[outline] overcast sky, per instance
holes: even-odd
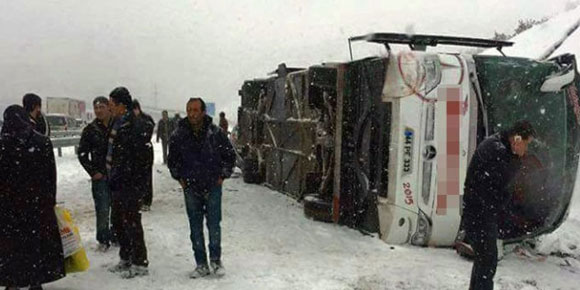
[[[284,61],[290,66],[307,66],[322,62],[348,60],[347,37],[375,32],[400,32],[431,33],[480,37],[491,37],[495,31],[512,33],[519,19],[530,18],[537,19],[563,11],[570,0],[451,0],[423,1],[415,0],[393,1],[274,1],[256,0],[252,1],[120,0],[83,1],[79,0],[0,0],[0,103],[19,102],[25,92],[35,92],[42,97],[51,96],[71,97],[89,100],[99,95],[107,95],[115,86],[124,85],[145,105],[183,110],[187,99],[195,95],[216,103],[218,111],[225,110],[229,117],[234,119],[239,100],[237,92],[244,80],[264,76]],[[380,53],[381,47],[357,44],[353,50]]]

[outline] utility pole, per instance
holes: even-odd
[[[155,83],[154,86],[154,107],[157,108],[158,108],[158,94],[157,83]]]

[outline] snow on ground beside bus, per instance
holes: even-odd
[[[58,199],[71,209],[81,232],[92,265],[87,272],[72,274],[59,281],[46,285],[45,289],[297,289],[467,289],[472,263],[457,255],[451,248],[424,248],[386,244],[376,237],[364,235],[355,230],[346,227],[312,221],[304,217],[301,204],[282,194],[261,186],[244,184],[240,177],[227,180],[224,186],[222,234],[223,260],[227,273],[223,278],[205,278],[194,280],[187,277],[194,267],[188,225],[182,195],[178,184],[172,180],[166,167],[161,164],[159,144],[155,144],[156,158],[154,169],[154,201],[151,211],[143,213],[143,221],[150,262],[150,276],[125,280],[107,271],[108,267],[118,262],[117,247],[105,253],[96,252],[94,209],[88,178],[71,150],[64,150],[64,156],[58,159]],[[576,247],[580,244],[580,195],[577,194],[569,218],[559,230],[543,238],[546,251],[568,253],[569,257],[550,256],[546,259],[525,258],[509,253],[500,261],[496,278],[496,290],[533,289],[576,289],[580,271],[580,255]]]

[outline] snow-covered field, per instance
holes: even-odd
[[[193,280],[188,277],[194,266],[188,227],[182,194],[177,183],[172,180],[166,167],[161,164],[160,144],[155,144],[156,154],[154,173],[154,199],[152,210],[143,214],[143,221],[150,262],[150,276],[125,280],[105,269],[118,261],[117,247],[105,253],[96,252],[95,220],[89,180],[71,149],[64,150],[62,158],[57,157],[58,171],[58,199],[71,209],[81,232],[91,264],[89,271],[69,275],[60,281],[46,285],[45,289],[295,289],[467,289],[472,263],[460,257],[451,249],[388,245],[375,237],[365,236],[347,227],[311,221],[304,217],[301,204],[281,194],[261,186],[243,184],[241,177],[228,180],[224,184],[222,233],[223,261],[228,273],[222,278],[205,278]],[[570,216],[560,229],[542,239],[541,250],[548,252],[563,252],[567,257],[550,256],[544,261],[522,258],[510,252],[500,261],[496,278],[496,290],[537,289],[580,289],[580,215],[580,194],[577,194]]]

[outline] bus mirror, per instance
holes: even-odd
[[[570,66],[562,72],[556,74],[548,77],[547,78],[542,85],[540,89],[541,92],[558,92],[564,87],[569,84],[574,80],[575,76],[575,71],[572,66]]]

